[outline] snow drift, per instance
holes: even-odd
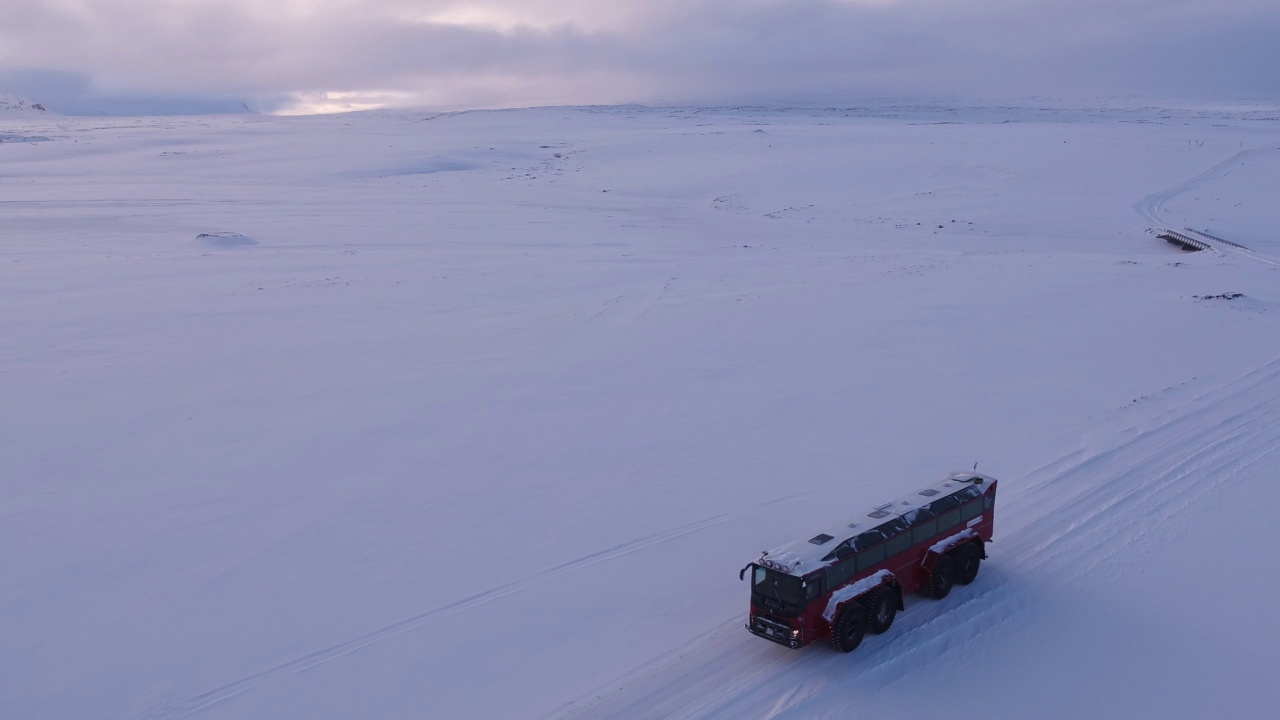
[[[1239,153],[1280,146],[1277,123],[1225,109],[881,106],[862,108],[554,108],[432,117],[406,111],[316,118],[35,118],[0,131],[72,141],[0,144],[5,215],[0,280],[0,717],[172,718],[759,718],[932,717],[972,708],[994,718],[1265,716],[1277,703],[1272,573],[1280,434],[1280,287],[1269,233],[1280,221],[1266,192],[1280,181],[1276,152]],[[979,578],[938,603],[910,598],[893,628],[850,654],[780,648],[745,632],[748,591],[736,572],[758,553],[975,463],[1002,482],[995,536]],[[1256,250],[1183,254],[1144,232],[1152,220],[1209,231]],[[223,253],[193,238],[219,227],[271,242]],[[467,161],[448,172],[387,173],[387,168],[432,169],[441,157]]]

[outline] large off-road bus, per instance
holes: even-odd
[[[967,585],[976,578],[981,561],[986,558],[985,546],[992,538],[997,480],[988,476],[970,473],[958,474],[897,501],[877,506],[848,523],[766,553],[740,571],[740,579],[749,575],[751,586],[750,616],[746,627],[754,634],[795,649],[825,639],[836,649],[848,653],[858,646],[867,632],[881,633],[889,629],[907,594],[918,592],[937,599],[946,598],[955,584]]]

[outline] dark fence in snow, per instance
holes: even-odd
[[[1175,231],[1162,229],[1157,231],[1157,237],[1165,240],[1171,244],[1179,245],[1184,249],[1190,251],[1200,251],[1209,249],[1210,245],[1204,241],[1196,239]]]
[[[1214,241],[1241,249],[1252,251],[1247,247],[1242,245],[1222,238],[1204,231],[1197,230],[1190,228],[1183,228],[1189,232]]]

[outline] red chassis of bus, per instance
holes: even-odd
[[[979,475],[957,475],[904,501],[880,506],[851,526],[859,529],[845,540],[823,533],[807,542],[829,552],[819,560],[785,562],[795,554],[765,555],[741,570],[740,578],[749,571],[752,587],[748,630],[754,634],[795,649],[823,640],[845,653],[857,647],[865,633],[885,632],[903,605],[905,595],[917,592],[939,599],[948,595],[953,585],[973,582],[993,532],[996,479]]]

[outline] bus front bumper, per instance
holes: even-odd
[[[790,628],[783,624],[763,617],[755,616],[747,623],[746,628],[753,634],[791,648],[799,648],[802,644],[801,631]]]

